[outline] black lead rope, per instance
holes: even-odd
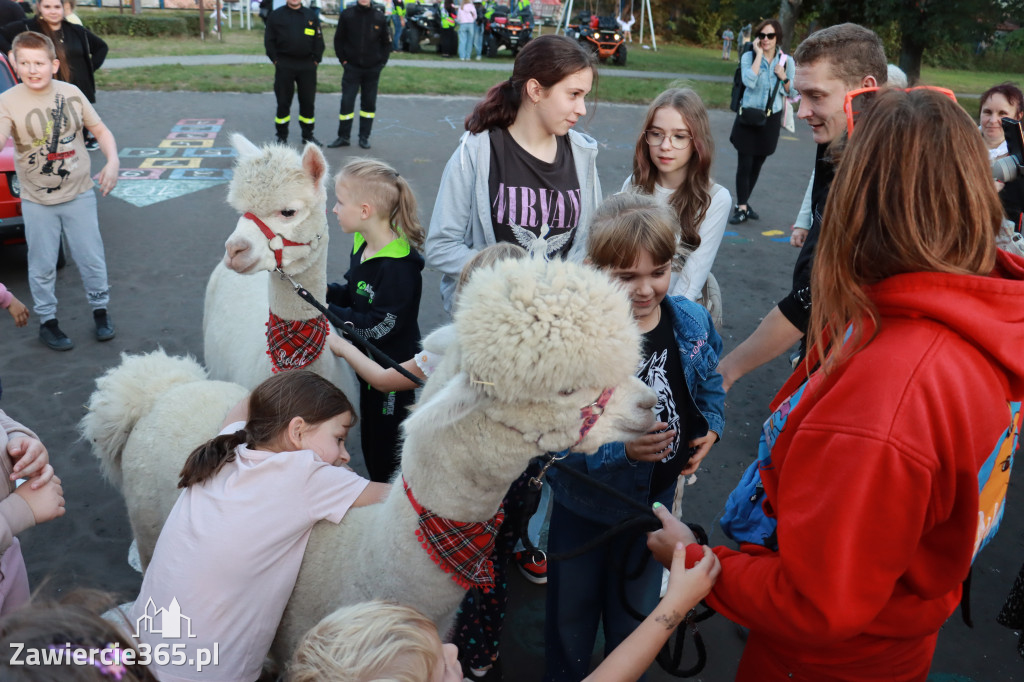
[[[663,648],[659,652],[656,659],[661,668],[672,676],[683,678],[696,676],[705,668],[707,661],[706,647],[696,624],[713,616],[714,610],[705,605],[703,611],[692,609]],[[551,462],[553,455],[549,453],[546,457],[555,468],[636,510],[636,515],[611,527],[596,538],[570,551],[548,556],[549,560],[558,561],[577,557],[609,541],[615,536],[628,531],[639,533],[655,531],[663,526],[648,506],[634,500],[617,490],[556,460]],[[626,591],[625,581],[635,579],[645,570],[651,558],[650,552],[644,551],[636,569],[627,572],[628,553],[624,553],[619,559],[620,575],[626,576],[618,585],[619,597],[626,611],[640,623],[647,616],[640,613],[630,604]],[[688,668],[681,668],[688,629],[691,634],[696,652],[696,662]],[[701,526],[694,524],[687,524],[700,544],[708,544],[707,534]],[[520,536],[527,552],[538,551],[529,539],[524,522]],[[530,494],[539,498],[542,481],[534,479],[529,484]]]
[[[421,387],[425,384],[420,378],[412,374],[393,359],[375,347],[367,340],[355,333],[349,324],[343,321],[322,304],[306,289],[289,278],[298,296],[325,315],[330,323],[347,339],[381,364],[387,367],[394,369],[417,386]]]

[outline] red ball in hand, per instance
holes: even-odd
[[[696,543],[691,543],[685,547],[685,569],[691,569],[704,558],[703,546]]]

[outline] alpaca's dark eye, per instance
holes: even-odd
[[[565,397],[570,396],[576,392],[576,389],[563,389],[559,391],[559,395]]]
[[[284,217],[288,218],[292,217],[296,214],[296,210],[292,209],[285,209],[281,211],[281,215]]]

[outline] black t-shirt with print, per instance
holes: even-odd
[[[572,245],[580,218],[581,192],[568,136],[557,137],[558,146],[555,160],[550,163],[539,160],[521,147],[504,128],[490,131],[491,158],[489,178],[489,194],[491,202],[491,218],[496,241],[515,243],[528,249],[536,238],[543,236],[548,242],[547,255],[564,257]]]
[[[643,359],[637,373],[638,378],[653,389],[657,395],[656,421],[668,423],[668,430],[675,430],[676,434],[666,457],[655,464],[652,476],[651,489],[652,496],[664,490],[674,482],[688,461],[689,446],[683,440],[687,432],[687,406],[690,400],[684,374],[672,327],[672,317],[667,303],[663,301],[660,306],[661,317],[656,327],[643,335]]]

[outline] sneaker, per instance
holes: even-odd
[[[333,141],[326,146],[329,148],[333,148],[346,147],[350,146],[350,140],[339,136]]]
[[[103,342],[113,339],[115,335],[114,327],[107,313],[106,309],[98,309],[93,311],[95,327],[95,334],[97,341]]]
[[[59,327],[57,319],[52,319],[40,325],[39,340],[54,351],[66,351],[70,350],[74,347],[73,343]]]
[[[536,550],[536,555],[532,552],[524,550],[515,553],[514,558],[523,576],[532,583],[541,585],[546,584],[547,580],[546,571],[547,567],[546,554],[541,550]]]
[[[748,219],[748,211],[740,208],[737,206],[728,221],[731,224],[740,224],[744,222]]]
[[[747,218],[751,220],[759,220],[759,214],[754,211],[749,204],[746,210]]]
[[[302,138],[303,144],[313,144],[321,148],[325,147],[315,136],[311,135],[310,136]]]
[[[476,61],[481,61],[482,59],[483,58],[479,55],[478,54],[475,58]]]
[[[91,151],[95,151],[99,149],[98,139],[92,138],[85,141],[85,146],[86,150]]]
[[[281,135],[279,134],[275,136],[275,138],[277,143],[287,145],[288,143],[288,139],[287,135]]]
[[[365,149],[370,149],[371,147],[368,138],[360,137],[358,143],[360,148]]]

